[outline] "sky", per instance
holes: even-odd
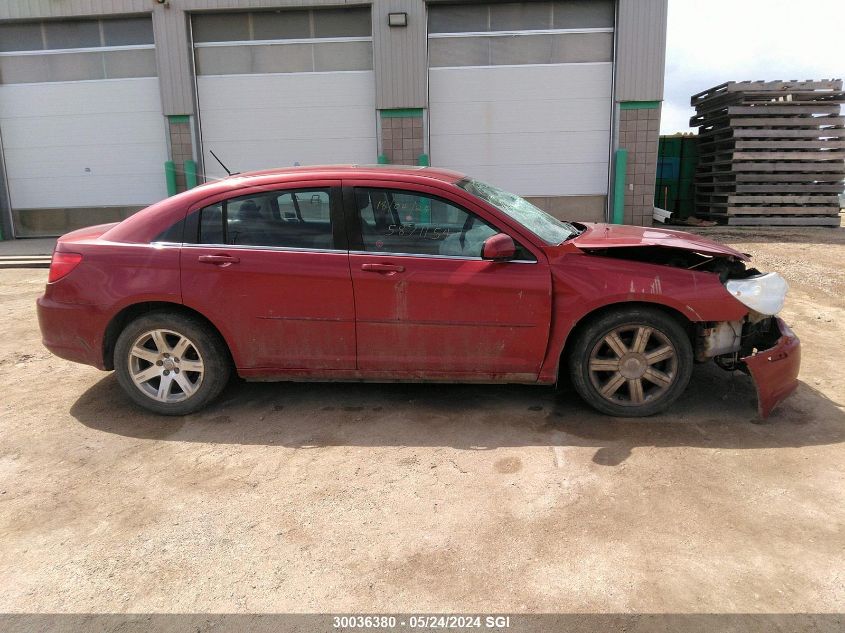
[[[669,0],[665,93],[662,113],[661,134],[689,132],[689,117],[695,113],[689,104],[691,95],[728,81],[845,78],[845,0]]]

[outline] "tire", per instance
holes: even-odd
[[[580,396],[592,407],[605,414],[622,417],[646,417],[665,410],[684,392],[690,380],[693,364],[693,353],[689,336],[680,323],[660,310],[646,307],[621,307],[590,322],[577,334],[567,358],[568,368],[573,386]]]
[[[162,415],[186,415],[200,410],[219,395],[230,379],[232,367],[227,348],[217,333],[197,318],[171,312],[153,312],[142,316],[129,323],[120,334],[115,346],[114,363],[119,383],[131,400],[143,408]]]

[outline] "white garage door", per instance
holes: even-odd
[[[374,163],[377,155],[375,95],[370,16],[369,8],[338,9],[196,15],[193,20],[200,118],[206,176],[221,177],[226,174],[208,152],[213,150],[231,170],[240,171],[313,164],[350,163]]]
[[[163,165],[167,159],[166,136],[155,63],[152,25],[149,17],[56,22],[4,24],[0,29],[0,129],[16,235],[56,235],[80,226],[116,220],[167,196]]]
[[[9,189],[13,207],[17,209],[71,208],[124,205],[143,206],[167,197],[163,168],[168,155],[157,77],[108,81],[71,82],[0,86],[0,117]]]
[[[231,170],[241,171],[290,166],[296,164],[373,163],[377,153],[375,131],[374,77],[372,71],[320,74],[314,73],[266,75],[206,76],[197,78],[203,145],[206,151],[213,150]],[[217,163],[207,156],[205,160],[206,173],[213,177],[225,175]]]
[[[558,2],[430,6],[429,20],[430,108],[430,149],[432,164],[452,168],[526,196],[607,195],[612,89],[613,2],[563,0]]]

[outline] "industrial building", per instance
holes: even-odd
[[[624,205],[625,223],[651,224],[664,65],[667,0],[572,0],[461,3],[415,0],[8,0],[0,4],[0,214],[4,238],[58,235],[78,227],[120,219],[179,190],[226,174],[209,152],[214,151],[230,169],[240,171],[297,165],[377,162],[450,167],[523,195],[558,217],[594,221],[610,219],[614,205]]]

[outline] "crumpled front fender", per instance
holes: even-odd
[[[761,418],[766,418],[776,406],[796,389],[798,384],[797,378],[800,367],[800,342],[797,336],[781,318],[775,318],[780,335],[775,345],[768,349],[760,350],[755,354],[741,358],[752,377],[756,388],[758,400],[758,411]]]

